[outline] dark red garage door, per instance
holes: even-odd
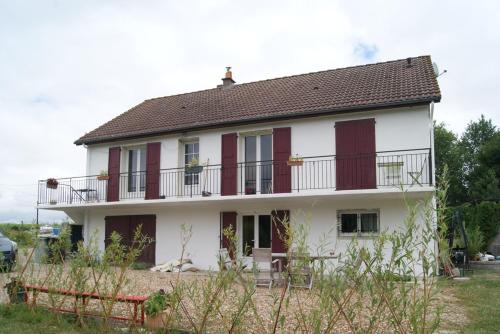
[[[136,228],[141,225],[142,234],[150,237],[152,241],[143,251],[138,258],[136,262],[142,262],[150,264],[155,264],[155,248],[156,226],[156,215],[128,215],[124,216],[105,216],[105,246],[107,247],[110,242],[110,236],[114,230],[122,236],[123,244],[129,246],[132,244]]]
[[[369,189],[376,188],[375,145],[375,119],[364,119],[362,120],[357,120],[340,122],[336,122],[335,127],[336,151],[336,176],[337,190],[358,189]]]

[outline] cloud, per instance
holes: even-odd
[[[360,42],[355,45],[354,50],[355,51],[353,51],[355,55],[363,60],[367,61],[371,61],[375,59],[378,52],[378,47],[374,44],[367,44]]]
[[[481,1],[473,5],[465,1],[343,1],[264,1],[236,2],[227,0],[182,2],[149,1],[147,6],[137,1],[106,2],[89,0],[80,2],[60,1],[2,1],[0,14],[0,131],[2,162],[0,169],[0,220],[34,216],[37,179],[85,174],[85,148],[73,146],[73,141],[85,133],[148,98],[215,87],[219,82],[226,66],[232,66],[235,78],[238,83],[359,64],[431,54],[441,68],[449,71],[439,79],[443,95],[442,103],[436,106],[436,119],[447,123],[456,132],[460,132],[468,122],[483,113],[498,125],[500,117],[495,97],[500,95],[497,79],[500,75],[497,60],[500,56],[500,44],[498,40],[500,3],[496,1]]]

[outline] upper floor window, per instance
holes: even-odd
[[[128,192],[144,191],[146,182],[146,147],[138,147],[140,148],[128,149]]]
[[[244,146],[245,156],[245,167],[244,171],[245,177],[245,194],[254,194],[258,192],[263,194],[272,193],[272,134],[263,134],[261,135],[253,135],[245,136]]]
[[[379,210],[347,210],[343,211],[339,211],[337,216],[338,222],[338,229],[339,235],[349,236],[360,235],[358,236],[365,235],[377,234],[379,231]]]
[[[199,165],[199,142],[198,141],[194,142],[184,143],[184,166],[188,166]],[[187,172],[186,171],[184,179],[185,185],[195,185],[199,184],[199,173]]]

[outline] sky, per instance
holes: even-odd
[[[429,54],[441,70],[448,72],[438,78],[443,98],[435,109],[435,119],[460,134],[468,123],[483,114],[500,126],[500,109],[498,105],[500,69],[500,1],[256,1],[205,0],[201,1],[20,1],[0,0],[0,177],[0,221],[31,221],[36,213],[36,181],[50,177],[80,176],[85,174],[85,148],[72,144],[77,138],[146,99],[210,88],[219,84],[226,66],[232,66],[233,77],[239,83],[322,70]],[[40,211],[41,222],[64,219],[64,214]]]

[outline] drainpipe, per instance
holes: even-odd
[[[431,102],[429,106],[430,128],[430,159],[429,166],[430,180],[435,187],[436,183],[436,180],[434,164],[435,162],[434,139],[434,121],[433,117],[434,113],[434,102]]]

